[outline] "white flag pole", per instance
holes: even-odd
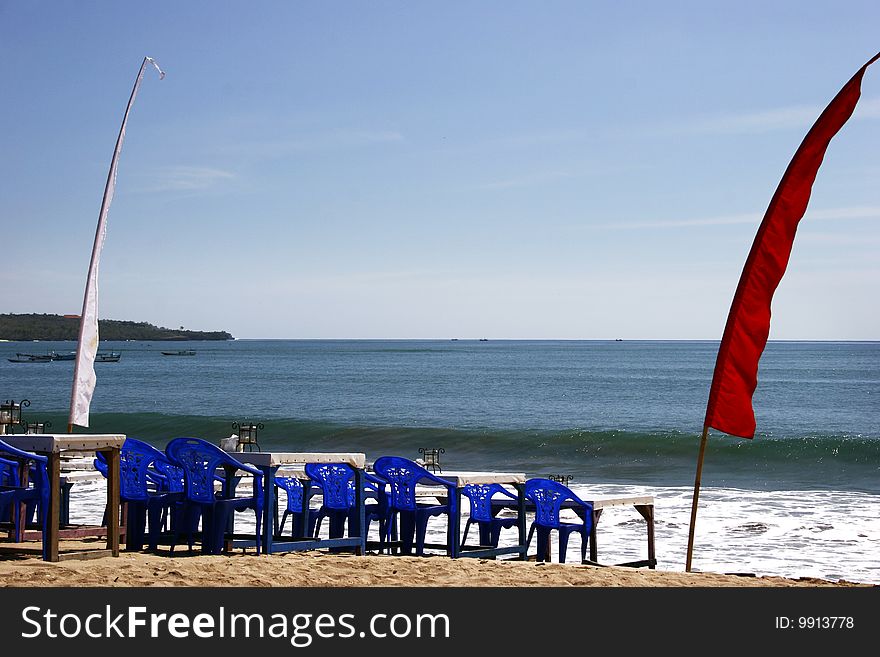
[[[106,222],[115,187],[118,160],[124,139],[128,118],[148,63],[155,67],[162,79],[165,75],[152,58],[146,56],[140,68],[127,105],[111,162],[99,216],[88,273],[81,316],[69,418],[68,433],[72,433],[74,425],[89,427],[89,409],[96,382],[94,363],[98,347],[97,282],[100,256],[106,234]]]

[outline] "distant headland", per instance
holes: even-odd
[[[21,314],[0,314],[0,340],[19,341],[54,341],[77,340],[80,326],[79,315]],[[148,340],[162,341],[215,340],[234,340],[233,335],[224,331],[195,331],[160,327],[144,322],[112,320],[99,320],[99,333],[101,341]]]

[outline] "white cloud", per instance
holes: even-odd
[[[477,185],[478,189],[505,189],[536,185],[556,180],[574,178],[578,176],[574,172],[564,171],[546,171],[544,172],[537,172],[500,180],[493,181]]]
[[[161,191],[201,191],[209,189],[224,181],[228,181],[235,178],[235,173],[210,167],[188,166],[172,166],[157,171],[153,176],[155,182],[144,191],[156,192]]]
[[[806,130],[818,119],[824,107],[816,105],[794,105],[790,106],[732,114],[698,117],[690,117],[687,122],[668,127],[664,132],[675,134],[757,134],[780,130],[801,129]],[[880,98],[866,99],[859,100],[853,115],[853,119],[873,119],[880,118]]]
[[[311,151],[344,150],[367,147],[382,144],[400,143],[404,141],[404,137],[399,131],[340,131],[268,140],[246,141],[240,143],[233,147],[234,151],[245,153],[249,156],[266,157],[280,157],[293,153]]]
[[[651,221],[624,221],[611,223],[593,224],[591,228],[624,230],[637,229],[658,229],[692,227],[702,227],[726,225],[754,224],[757,228],[763,217],[763,213],[744,213],[741,214],[700,218]],[[803,221],[830,221],[860,219],[880,219],[880,207],[872,206],[855,206],[812,210],[808,209]]]

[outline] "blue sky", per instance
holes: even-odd
[[[99,316],[201,330],[227,330],[239,338],[720,339],[739,274],[764,211],[792,155],[821,110],[859,67],[880,49],[878,2],[276,2],[41,2],[0,0],[0,154],[0,227],[5,247],[0,312],[79,313],[101,196],[124,107],[143,57],[152,56],[168,74],[164,80],[147,70],[129,122],[100,270]],[[880,339],[876,296],[880,287],[880,70],[869,68],[857,112],[832,143],[798,233],[788,271],[774,299],[771,339]]]

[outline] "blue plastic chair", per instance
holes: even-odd
[[[149,515],[149,549],[156,549],[160,531],[170,508],[174,524],[175,511],[183,500],[182,469],[173,465],[162,451],[147,443],[134,438],[126,438],[120,451],[120,499],[127,506],[126,533],[126,550],[142,550]],[[107,477],[108,467],[105,454],[98,452],[93,463],[97,470]],[[102,523],[106,524],[106,512]]]
[[[365,503],[364,516],[366,527],[366,534],[369,535],[371,523],[378,522],[379,552],[384,553],[387,543],[391,540],[392,532],[396,532],[396,524],[390,508],[390,495],[387,491],[387,482],[372,473],[364,472],[364,498]],[[348,499],[349,503],[348,522],[354,533],[358,532],[359,514],[355,504],[355,481],[351,478],[348,482]],[[314,533],[317,537],[323,519],[332,514],[327,510],[323,508],[318,511],[318,518]],[[320,488],[321,484],[313,479],[313,489]],[[337,517],[342,515],[337,512]]]
[[[274,481],[276,487],[285,490],[287,499],[286,508],[279,523],[276,516],[275,535],[280,536],[283,532],[284,526],[288,516],[292,517],[291,537],[313,537],[316,532],[316,525],[319,513],[319,509],[309,509],[308,526],[303,532],[302,523],[302,515],[304,488],[302,482],[297,477],[287,476],[275,476]]]
[[[494,495],[499,494],[514,500],[519,498],[497,483],[495,484],[467,484],[462,489],[462,494],[468,498],[470,509],[469,516],[466,522],[461,543],[463,546],[466,542],[468,533],[471,523],[476,523],[480,530],[480,545],[498,546],[501,530],[516,527],[518,517],[496,517],[493,510],[492,499]]]
[[[0,440],[0,453],[7,463],[18,464],[18,467],[6,466],[9,472],[16,475],[16,479],[9,485],[0,485],[0,518],[7,518],[11,512],[16,537],[22,536],[25,528],[21,526],[21,504],[26,504],[25,523],[29,521],[33,509],[38,510],[39,522],[43,535],[43,557],[46,558],[48,547],[46,536],[47,520],[50,491],[50,484],[47,469],[48,457],[18,449]],[[28,486],[21,486],[17,476],[20,470],[26,466],[29,471]]]
[[[535,504],[535,517],[528,534],[527,547],[530,543],[533,535],[537,531],[537,561],[550,561],[549,546],[551,530],[557,530],[559,537],[559,562],[564,564],[569,536],[576,531],[581,537],[581,561],[586,562],[586,553],[593,520],[593,504],[580,499],[576,494],[563,484],[549,479],[536,478],[527,480],[524,491],[525,497]],[[572,508],[580,518],[580,522],[565,522],[560,519],[561,508],[567,501],[566,508]]]
[[[373,469],[377,476],[387,482],[390,488],[390,504],[389,509],[392,519],[398,518],[402,554],[411,554],[414,537],[417,556],[423,556],[428,522],[430,518],[446,515],[449,522],[452,513],[457,513],[455,487],[452,483],[436,476],[413,461],[401,457],[383,456],[374,462]],[[448,494],[446,504],[419,504],[416,499],[416,487],[418,483],[446,487]],[[447,546],[447,550],[451,552],[451,546]]]
[[[329,538],[340,538],[344,536],[345,525],[348,520],[350,536],[360,531],[358,525],[359,515],[355,502],[355,470],[350,466],[343,463],[307,463],[304,468],[307,475],[321,490],[323,497],[322,505],[318,511],[314,535],[317,536],[320,531],[320,526],[324,518],[329,518]]]
[[[194,512],[199,511],[202,517],[202,552],[209,554],[219,554],[223,552],[225,535],[232,513],[253,510],[255,514],[256,536],[256,552],[260,553],[260,541],[263,510],[263,473],[253,466],[242,463],[217,446],[202,439],[187,437],[172,439],[164,450],[172,463],[184,469],[185,486],[183,511],[184,519],[182,525],[188,536],[189,548],[192,549],[195,532],[193,522]],[[253,475],[253,490],[251,495],[240,497],[224,497],[224,492],[214,493],[215,474],[222,467],[230,478],[237,470]],[[178,532],[175,532],[175,539],[172,543],[172,552],[175,545]],[[224,488],[228,487],[230,481],[226,481]]]

